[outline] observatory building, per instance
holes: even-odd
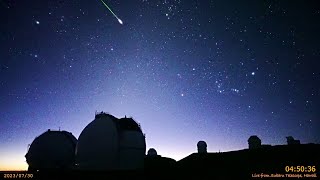
[[[145,137],[139,125],[131,118],[121,118],[119,119],[109,114],[102,112],[95,115],[95,119],[84,128],[79,137],[76,149],[76,168],[83,170],[125,170],[142,169],[144,166],[144,159],[146,148]]]
[[[148,151],[147,156],[151,157],[155,157],[158,156],[157,152],[154,148],[150,148]]]
[[[207,153],[207,143],[204,141],[199,141],[197,144],[198,153]]]
[[[145,157],[145,170],[148,171],[156,171],[160,169],[167,169],[174,168],[176,162],[174,159],[166,157],[162,157],[160,154],[159,156],[157,152],[154,148],[150,148],[148,151],[146,156]]]
[[[249,149],[256,149],[261,147],[261,141],[259,137],[255,135],[251,136],[250,136],[248,140]]]
[[[75,159],[75,150],[77,139],[70,132],[64,131],[54,131],[49,129],[49,130],[45,132],[39,136],[35,138],[31,145],[29,147],[26,156],[25,154],[26,161],[29,165],[28,170],[36,170],[69,169],[73,166]]]
[[[295,145],[300,144],[300,140],[295,140],[292,136],[288,136],[287,138],[286,136],[287,142],[287,144],[290,145]]]

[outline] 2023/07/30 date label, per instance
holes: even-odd
[[[28,178],[32,179],[34,177],[32,173],[4,173],[3,176],[4,179],[20,179],[18,178],[24,179],[28,179]]]

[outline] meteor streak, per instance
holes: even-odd
[[[106,3],[102,0],[100,1],[104,4],[105,8],[106,6],[107,8],[118,21],[122,26],[123,22],[120,18],[117,17],[117,16]]]

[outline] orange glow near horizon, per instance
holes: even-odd
[[[5,157],[4,159],[0,161],[0,171],[24,171],[28,169],[28,165],[25,161],[24,157],[22,158],[9,157]]]

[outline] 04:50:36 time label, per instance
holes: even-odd
[[[285,166],[285,171],[288,172],[303,172],[301,173],[305,172],[312,173],[316,172],[316,166]]]

